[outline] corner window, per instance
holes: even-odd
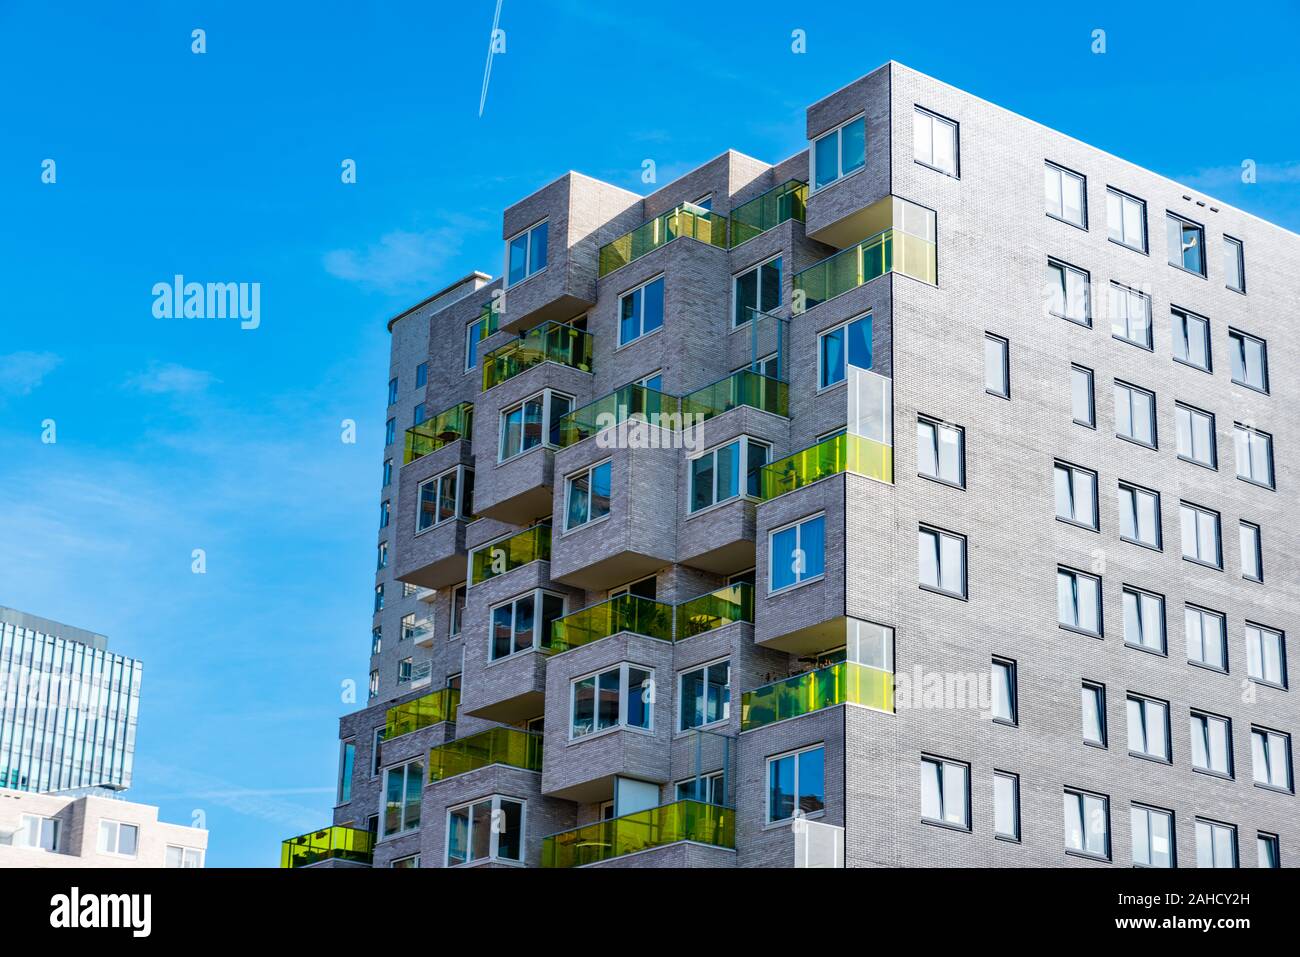
[[[610,511],[612,463],[609,459],[566,478],[566,530],[572,530],[606,517]]]
[[[1226,634],[1226,620],[1223,614],[1196,606],[1185,605],[1185,635],[1188,660],[1193,663],[1226,673],[1228,669]]]
[[[1165,605],[1163,596],[1125,585],[1122,592],[1124,621],[1124,638],[1127,645],[1155,652],[1164,655],[1166,651]]]
[[[1162,546],[1160,504],[1159,493],[1120,481],[1119,486],[1119,500],[1122,540],[1160,550]]]
[[[1127,699],[1128,733],[1129,754],[1170,762],[1170,734],[1167,702],[1130,694]]]
[[[1254,782],[1258,785],[1289,792],[1293,789],[1291,757],[1290,734],[1259,727],[1252,727],[1251,732]]]
[[[1050,314],[1090,328],[1091,324],[1090,277],[1086,271],[1056,260],[1048,260],[1049,308]]]
[[[1231,722],[1228,718],[1192,711],[1190,715],[1190,743],[1193,769],[1231,778],[1233,774],[1231,743]]]
[[[1266,394],[1269,390],[1267,367],[1267,349],[1265,341],[1234,329],[1229,329],[1229,336],[1232,373],[1232,382]]]
[[[1209,321],[1203,317],[1178,309],[1172,309],[1173,358],[1177,361],[1206,372],[1212,372],[1212,354]]]
[[[1101,601],[1101,581],[1099,577],[1061,566],[1058,570],[1058,621],[1061,627],[1097,637],[1102,636]]]
[[[653,731],[653,705],[655,701],[655,684],[653,670],[630,664],[622,664],[610,669],[574,680],[571,684],[571,711],[570,738],[574,739],[616,727]]]
[[[137,856],[139,828],[135,825],[108,820],[100,820],[97,849],[101,853],[115,856],[133,858]]]
[[[1246,630],[1247,673],[1254,680],[1281,688],[1286,688],[1286,664],[1284,636],[1281,632],[1247,622]]]
[[[821,514],[769,532],[769,594],[773,594],[796,585],[819,578],[825,573],[825,517]]]
[[[1116,433],[1118,437],[1144,445],[1154,449],[1157,445],[1155,410],[1155,393],[1117,380],[1114,385],[1114,394]]]
[[[1195,822],[1197,864],[1198,868],[1234,868],[1238,867],[1236,826],[1197,818]]]
[[[1236,422],[1234,426],[1237,478],[1268,488],[1274,488],[1272,436]]]
[[[1109,802],[1107,796],[1068,788],[1064,793],[1064,818],[1065,846],[1067,852],[1106,860],[1110,860]]]
[[[548,221],[542,221],[511,238],[507,243],[507,286],[512,286],[543,270],[547,266]]]
[[[696,512],[721,502],[738,497],[742,494],[755,497],[759,496],[759,469],[768,463],[771,449],[768,444],[744,435],[730,442],[690,460],[689,512]]]
[[[1167,212],[1167,235],[1169,264],[1203,277],[1205,276],[1204,233],[1201,226]]]
[[[1153,350],[1151,326],[1151,302],[1148,296],[1137,290],[1112,282],[1109,287],[1109,305],[1113,337],[1148,350]]]
[[[1241,241],[1225,235],[1223,251],[1225,282],[1226,288],[1245,294],[1244,261],[1244,247]]]
[[[553,428],[563,416],[571,412],[573,399],[569,396],[549,390],[544,391],[502,411],[501,415],[499,460],[503,461],[547,443]]]
[[[424,764],[421,759],[387,769],[384,776],[382,827],[384,838],[419,829],[424,777]]]
[[[522,861],[525,802],[495,795],[488,798],[448,810],[447,862],[448,867],[484,860]]]
[[[1099,530],[1097,495],[1097,476],[1095,472],[1057,460],[1054,466],[1054,475],[1056,518],[1060,521],[1081,526],[1094,531]]]
[[[921,817],[923,822],[948,826],[964,830],[970,830],[969,764],[935,757],[923,756],[921,762]]]
[[[919,583],[921,588],[964,599],[967,593],[966,558],[966,540],[964,536],[921,525],[918,535],[918,551]]]
[[[810,154],[812,166],[811,179],[814,191],[821,189],[865,165],[866,130],[864,116],[860,116],[815,139]]]
[[[778,256],[733,277],[733,309],[732,326],[737,327],[752,321],[756,313],[771,313],[780,307],[782,296],[782,258]]]
[[[872,316],[868,314],[820,334],[818,338],[818,389],[824,389],[846,379],[846,364],[865,369],[872,369],[872,347],[873,323]]]
[[[1218,569],[1222,569],[1222,551],[1220,535],[1220,513],[1185,502],[1180,502],[1180,518],[1183,558]]]
[[[992,661],[992,717],[995,722],[1011,725],[1018,725],[1017,682],[1016,664],[1013,660],[994,657]]]
[[[1176,405],[1177,451],[1179,459],[1217,470],[1217,460],[1215,418],[1212,414],[1180,402]]]
[[[619,301],[619,346],[626,345],[660,328],[664,319],[664,277],[660,276],[622,295]]]
[[[1020,839],[1020,809],[1019,776],[1008,772],[995,771],[993,775],[993,783],[995,836],[1018,843]]]
[[[1259,526],[1249,522],[1241,521],[1239,527],[1239,547],[1241,558],[1241,567],[1242,577],[1248,580],[1259,582],[1263,582],[1261,535]]]
[[[954,177],[958,175],[958,123],[916,107],[913,122],[915,160],[919,163]]]
[[[1107,187],[1107,198],[1108,237],[1112,241],[1144,253],[1147,249],[1146,228],[1146,203],[1141,200]]]
[[[564,598],[557,594],[536,590],[491,608],[490,660],[497,660],[525,651],[550,648],[553,622],[564,615]]]
[[[459,519],[466,520],[472,518],[473,500],[474,470],[463,466],[459,466],[438,476],[426,480],[418,485],[418,505],[416,529],[417,533],[445,522]]]
[[[1095,407],[1094,375],[1092,370],[1078,365],[1071,365],[1071,401],[1073,422],[1089,428],[1096,428]]]
[[[964,489],[964,430],[960,427],[918,415],[917,439],[918,475]]]
[[[1047,162],[1045,166],[1044,190],[1046,211],[1047,215],[1086,229],[1086,181],[1083,176],[1051,163]]]
[[[1085,743],[1103,748],[1107,747],[1107,734],[1105,685],[1085,681],[1082,685],[1081,701],[1082,713],[1082,736]]]
[[[1175,849],[1173,816],[1171,812],[1138,804],[1131,804],[1131,814],[1132,860],[1135,867],[1173,868],[1175,859]]]
[[[825,762],[824,747],[818,746],[767,759],[767,823],[774,823],[800,816],[810,816],[825,810]]]
[[[1009,399],[1009,345],[1008,340],[990,333],[985,333],[984,366],[985,390],[987,394]]]
[[[682,673],[679,678],[679,712],[678,731],[685,731],[725,721],[729,719],[730,681],[730,664],[728,658]]]

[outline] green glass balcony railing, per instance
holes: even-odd
[[[677,414],[680,409],[680,400],[675,396],[638,385],[628,385],[565,415],[552,427],[551,444],[561,448],[568,447],[605,429],[634,417],[649,418]]]
[[[897,271],[931,284],[936,284],[936,252],[934,243],[921,237],[889,228],[794,275],[793,279],[794,299],[797,306],[802,301],[801,312],[849,291],[891,271]]]
[[[674,606],[631,594],[624,594],[593,605],[554,621],[552,625],[551,649],[557,654],[621,632],[629,632],[667,641],[673,641]]]
[[[730,244],[733,248],[791,219],[804,222],[806,218],[805,205],[808,187],[806,181],[790,180],[731,210]]]
[[[727,218],[687,202],[649,221],[601,248],[599,252],[599,276],[603,277],[677,238],[683,236],[723,248],[727,247]]]
[[[894,676],[891,672],[851,662],[844,661],[834,665],[776,682],[742,694],[741,711],[741,731],[747,730],[846,703],[863,705],[892,713]]]
[[[732,808],[690,800],[684,800],[591,824],[544,838],[542,848],[542,866],[550,868],[576,867],[684,841],[735,849],[735,813]]]
[[[314,832],[282,841],[281,868],[293,868],[304,867],[330,859],[349,861],[368,865],[372,863],[373,836],[369,831],[343,826],[331,826]]]
[[[677,629],[676,638],[682,640],[739,621],[752,623],[754,619],[754,587],[747,583],[738,583],[683,602],[676,606]]]
[[[540,771],[542,766],[542,739],[540,735],[512,728],[494,727],[482,732],[444,743],[431,749],[429,757],[429,782],[435,782],[494,764],[503,764],[531,771]]]
[[[592,372],[593,338],[590,333],[567,324],[548,321],[533,328],[521,337],[491,351],[483,357],[483,390],[488,389],[543,362],[555,362],[586,372]]]
[[[782,416],[788,416],[788,383],[748,369],[742,369],[716,382],[683,396],[681,400],[681,411],[708,419],[740,406],[748,406]]]
[[[893,484],[892,446],[862,436],[841,434],[764,466],[759,472],[760,499],[766,500],[808,485],[827,477],[848,471]]]
[[[472,433],[473,403],[464,402],[447,409],[422,423],[406,430],[405,439],[404,465],[460,439],[469,439]]]
[[[457,688],[444,688],[429,694],[403,703],[388,709],[386,713],[385,734],[384,741],[390,741],[395,738],[444,721],[455,721],[460,694]]]
[[[548,523],[533,526],[508,538],[481,546],[470,553],[470,585],[476,585],[533,561],[549,560],[551,551],[551,527]]]

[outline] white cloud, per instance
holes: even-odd
[[[27,395],[40,386],[45,377],[63,361],[57,355],[47,352],[20,351],[0,356],[0,395]]]
[[[190,396],[205,392],[210,385],[220,381],[207,372],[190,368],[174,363],[160,363],[152,360],[145,370],[128,376],[124,383],[127,388],[146,394],[155,395],[183,395]]]
[[[420,232],[397,230],[383,235],[377,243],[371,243],[361,250],[339,249],[327,252],[324,257],[324,265],[327,272],[340,279],[375,287],[386,293],[399,293],[414,285],[430,285],[436,283],[436,277],[447,272],[447,263],[459,254],[464,230],[460,227],[444,227]]]

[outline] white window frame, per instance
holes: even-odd
[[[653,736],[655,730],[656,680],[654,667],[626,661],[613,666],[590,671],[569,680],[568,741],[586,740],[603,734],[624,731]],[[579,683],[591,678],[595,678],[595,689],[600,690],[600,676],[613,671],[619,671],[619,706],[618,717],[615,723],[605,728],[596,728],[595,721],[599,702],[593,698],[593,724],[591,730],[580,734],[575,733],[576,690]],[[628,724],[628,704],[633,690],[629,685],[631,669],[645,672],[647,677],[636,692],[643,694],[648,689],[651,693],[651,699],[645,703],[649,726],[643,727]]]
[[[718,727],[730,721],[731,686],[733,673],[730,656],[724,656],[682,670],[677,673],[677,698],[678,706],[675,710],[675,724],[677,733],[683,733]],[[721,718],[708,722],[703,722],[689,726],[683,725],[683,704],[686,700],[684,681],[687,676],[699,672],[703,672],[706,708],[707,706],[707,690],[709,686],[709,670],[720,665],[725,665],[727,669],[726,697],[723,703],[723,713]]]
[[[653,277],[627,290],[619,295],[616,316],[618,327],[618,349],[642,340],[662,330],[667,319],[666,279],[664,272]],[[644,290],[658,281],[663,285],[663,294],[662,298],[664,315],[660,316],[660,324],[649,331],[645,331],[645,295]],[[639,312],[636,316],[638,333],[630,338],[623,340],[622,314],[622,301],[641,292]]]
[[[1177,456],[1180,460],[1217,471],[1217,422],[1214,414],[1182,402],[1176,402],[1175,407]],[[1208,441],[1208,449],[1199,449],[1198,435]],[[1202,426],[1198,434],[1197,425]]]
[[[553,406],[556,396],[568,400],[570,413],[575,407],[576,398],[570,394],[553,389],[547,388],[530,395],[501,409],[498,417],[499,425],[497,449],[497,464],[506,462],[539,448],[553,448],[550,442],[551,427],[555,419]],[[540,398],[542,402],[541,440],[537,444],[523,449],[524,429],[524,421],[522,414],[528,403]],[[508,432],[506,425],[507,417],[518,409],[521,413],[520,430],[520,449],[506,455],[505,443]]]
[[[1088,220],[1086,177],[1049,160],[1045,160],[1044,177],[1044,194],[1047,217],[1087,230]],[[1065,196],[1065,185],[1067,178],[1077,182],[1079,186],[1079,220],[1075,220],[1066,215]],[[1052,212],[1053,199],[1059,212]]]
[[[859,113],[814,138],[810,143],[808,152],[809,162],[808,184],[810,196],[842,181],[846,177],[866,168],[866,155],[868,147],[868,131],[866,127],[865,113]],[[842,131],[847,127],[860,121],[863,126],[863,155],[861,164],[848,170],[844,170]],[[823,140],[833,136],[836,138],[836,157],[837,175],[825,183],[818,185],[817,180],[816,162],[817,144]]]
[[[535,269],[532,260],[532,233],[540,227],[546,226],[547,232],[547,241],[545,245],[549,246],[549,218],[544,218],[508,238],[505,243],[504,269],[502,274],[503,288],[510,288],[520,285],[533,277],[545,271],[549,263],[549,248],[545,253],[547,262]],[[524,249],[525,253],[525,268],[523,277],[512,282],[510,278],[510,253],[512,244],[521,237],[525,237]]]
[[[741,434],[687,459],[686,506],[688,517],[701,514],[719,505],[740,499],[759,501],[759,495],[749,492],[749,458],[751,445],[766,451],[763,466],[772,462],[772,443]],[[736,494],[718,497],[719,491],[718,487],[720,472],[717,466],[717,453],[735,443],[739,443],[738,455],[737,490]],[[710,503],[695,509],[695,476],[694,463],[711,456],[714,460],[712,469],[713,485]]]
[[[914,105],[913,132],[914,162],[922,166],[955,178],[960,178],[960,123],[918,105]],[[936,140],[935,133],[940,127],[951,130],[952,150],[952,169],[941,166],[936,156],[935,144]],[[917,155],[920,148],[919,123],[929,123],[928,141],[930,145],[928,158]]]
[[[810,813],[802,813],[799,806],[802,792],[802,771],[803,755],[822,750],[822,776],[821,791],[824,796],[826,792],[825,775],[825,743],[817,744],[792,750],[769,756],[765,759],[763,784],[764,794],[764,827],[770,827],[789,821],[799,819],[815,819],[825,815],[825,806]],[[771,805],[772,779],[772,764],[787,758],[793,758],[795,763],[794,784],[794,807],[795,813],[788,817],[773,818],[773,809]]]
[[[1180,501],[1180,526],[1182,546],[1182,556],[1184,560],[1218,570],[1223,570],[1223,552],[1220,513],[1185,501]],[[1212,560],[1202,557],[1201,552],[1203,528],[1203,520],[1210,521],[1213,532],[1215,553]],[[1196,551],[1192,555],[1187,552],[1187,527],[1189,516],[1192,521]]]
[[[542,644],[544,623],[543,611],[546,596],[558,599],[560,603],[560,613],[552,622],[565,616],[567,605],[565,596],[557,592],[542,588],[535,588],[490,605],[487,621],[488,637],[488,662],[493,663],[534,651],[544,650],[550,646]],[[518,616],[517,605],[520,601],[531,597],[533,601],[533,621],[531,643],[527,648],[515,649],[516,621]],[[511,629],[511,649],[506,655],[495,655],[495,618],[497,610],[506,607],[510,607]]]
[[[824,579],[826,555],[824,546],[825,538],[825,512],[818,512],[772,529],[768,533],[768,596],[786,593],[796,588]],[[802,553],[803,533],[802,526],[819,519],[823,520],[823,538],[822,573],[807,577],[801,577],[803,573],[797,573],[794,582],[776,589],[772,588],[773,577],[772,572],[774,558],[773,543],[776,535],[791,528],[796,528],[794,553]]]
[[[139,824],[107,818],[101,818],[98,823],[96,845],[98,852],[107,856],[124,859],[135,859],[139,856],[141,829]],[[135,851],[131,853],[126,853],[119,850],[122,845],[121,836],[124,828],[129,828],[135,831]]]
[[[1190,762],[1194,771],[1228,779],[1234,778],[1234,762],[1231,718],[1193,709],[1189,712],[1189,740]],[[1210,730],[1212,726],[1220,727],[1222,734],[1217,738]],[[1214,746],[1216,740],[1222,742],[1223,748],[1220,756]],[[1221,757],[1222,769],[1214,767],[1216,756]],[[1198,756],[1203,753],[1205,763],[1198,763]]]
[[[458,521],[467,521],[471,517],[465,506],[466,475],[473,476],[475,470],[468,466],[458,465],[418,483],[417,488],[415,514],[415,532],[417,536],[447,523]],[[441,517],[442,485],[443,480],[455,475],[455,499],[454,514],[447,518]],[[421,529],[420,522],[424,514],[423,507],[424,489],[430,485],[435,485],[434,512],[434,521]]]
[[[764,268],[775,263],[777,272],[777,305],[773,308],[779,310],[783,301],[784,267],[782,254],[778,253],[732,275],[731,292],[731,329],[737,329],[750,323],[754,317],[738,321],[736,313],[739,305],[739,292],[738,287],[740,280],[751,273],[756,273],[756,312],[763,314],[762,304],[764,299]]]
[[[202,869],[204,865],[205,853],[203,849],[182,845],[166,844],[164,855],[164,867],[184,869]],[[167,862],[171,851],[180,851],[180,862],[177,866]]]
[[[62,853],[62,822],[57,818],[34,814],[23,814],[20,818],[20,827],[18,833],[21,837],[21,842],[14,842],[23,848],[50,853]],[[45,841],[47,826],[50,837],[48,848]],[[31,842],[34,830],[35,843]]]
[[[961,489],[965,489],[964,427],[946,422],[932,416],[917,414],[917,455],[918,475],[925,479]],[[954,436],[947,440],[947,444],[955,447],[956,478],[952,478],[942,475],[944,458],[941,453],[948,435]],[[928,448],[934,459],[935,469],[933,473],[925,471],[921,452],[922,448]],[[923,432],[929,430],[928,437],[923,438]]]
[[[563,503],[564,511],[564,531],[568,532],[591,527],[608,519],[612,513],[613,497],[613,481],[612,458],[605,458],[565,476],[565,491]],[[608,507],[602,515],[592,517],[592,509],[594,498],[593,474],[602,467],[608,467],[610,480],[610,499]],[[570,524],[570,506],[575,490],[575,483],[584,477],[587,478],[586,498],[587,502],[586,519],[576,524]]]
[[[1149,247],[1148,235],[1149,231],[1147,207],[1146,201],[1113,187],[1107,186],[1107,234],[1110,241],[1122,246],[1146,254]],[[1126,210],[1128,204],[1135,204],[1140,216],[1140,243],[1134,243],[1128,234]],[[1112,223],[1112,214],[1117,208],[1119,213],[1119,224]],[[1112,204],[1112,196],[1116,202]]]
[[[921,777],[919,783],[921,812],[920,819],[923,824],[937,826],[967,832],[972,831],[971,784],[970,774],[971,768],[969,763],[927,753],[921,755],[920,767]],[[962,773],[961,814],[960,820],[951,820],[945,786],[949,767],[958,770]],[[929,816],[925,813],[925,795],[927,766],[937,769],[937,794],[939,817]]]
[[[1254,784],[1258,787],[1289,793],[1294,793],[1294,780],[1292,767],[1291,734],[1256,725],[1251,726],[1252,774]]]
[[[406,825],[407,797],[409,793],[409,779],[412,769],[415,769],[420,783],[419,792],[422,797],[427,768],[423,757],[418,757],[383,769],[380,776],[380,785],[378,789],[379,833],[380,840],[417,832],[422,824],[419,818],[414,824]],[[402,772],[403,778],[400,818],[402,825],[397,831],[387,831],[387,790],[388,776],[398,771]],[[417,817],[422,819],[421,800],[417,798],[414,804],[417,810]]]
[[[445,818],[444,842],[447,868],[477,866],[487,861],[514,866],[525,866],[527,827],[527,801],[523,798],[495,793],[448,807]],[[519,859],[500,856],[500,841],[503,831],[496,826],[497,815],[504,815],[501,802],[508,802],[519,806],[519,833],[517,839]],[[486,802],[491,804],[489,831],[489,854],[485,857],[472,859],[469,855],[474,845],[474,825],[473,808]],[[462,861],[453,861],[451,855],[452,847],[451,840],[453,815],[466,810],[465,848],[467,857]]]

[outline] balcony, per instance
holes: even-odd
[[[700,422],[741,406],[747,406],[788,418],[788,383],[747,369],[742,369],[716,382],[683,396],[681,400],[681,412],[701,417]]]
[[[791,219],[804,223],[806,216],[805,204],[808,188],[807,182],[790,180],[739,206],[731,212],[730,245],[733,248]]]
[[[460,694],[459,690],[454,688],[444,688],[430,694],[399,704],[387,710],[385,724],[385,741],[391,741],[395,738],[446,721],[455,721]]]
[[[936,250],[934,241],[894,228],[888,228],[794,275],[793,281],[795,312],[801,312],[858,287],[891,271],[902,273],[932,285],[936,284]]]
[[[546,523],[529,528],[510,537],[483,545],[470,553],[470,586],[482,583],[531,562],[551,559],[551,526]]]
[[[727,218],[689,203],[684,203],[645,223],[601,248],[599,252],[599,277],[603,277],[682,236],[725,249],[727,245]]]
[[[425,422],[406,430],[403,464],[407,464],[461,439],[469,439],[472,433],[473,403],[464,402],[445,410]]]
[[[321,830],[282,841],[281,868],[300,868],[330,860],[345,861],[369,866],[372,862],[373,837],[369,831],[343,826],[331,826]]]
[[[690,800],[685,800],[591,824],[544,838],[542,846],[542,866],[552,868],[574,867],[586,865],[683,841],[690,841],[725,848],[735,849],[735,814],[732,808]]]
[[[754,589],[747,583],[738,583],[683,602],[676,606],[676,640],[683,640],[735,622],[754,622]]]
[[[893,713],[893,672],[845,661],[829,667],[799,675],[743,693],[741,707],[741,731],[745,731],[846,703],[857,704]]]
[[[554,654],[567,651],[622,632],[629,632],[667,641],[673,641],[674,606],[650,599],[625,593],[556,620],[552,625],[551,648]]]
[[[404,629],[403,639],[412,641],[416,646],[425,647],[432,646],[435,635],[435,622],[431,616],[417,621],[408,629]]]
[[[552,429],[551,444],[561,448],[566,448],[602,431],[635,417],[646,419],[666,415],[676,415],[680,410],[680,400],[675,396],[638,385],[628,385],[563,416]]]
[[[542,736],[513,728],[495,727],[479,733],[445,743],[431,749],[429,757],[429,782],[432,783],[495,764],[502,764],[531,771],[540,771],[542,764]]]
[[[588,373],[592,372],[593,338],[591,334],[574,326],[551,321],[534,327],[521,337],[491,351],[483,357],[483,391],[487,390],[543,362],[556,362]]]
[[[892,446],[863,436],[845,433],[826,440],[763,467],[759,472],[760,498],[765,501],[836,474],[850,472],[892,484],[893,478]]]

